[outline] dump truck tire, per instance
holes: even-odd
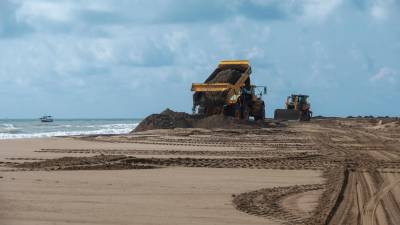
[[[250,119],[249,118],[250,113],[249,112],[249,107],[247,105],[243,105],[241,109],[241,119],[246,120]]]
[[[265,106],[263,103],[262,106],[259,111],[259,112],[256,113],[256,115],[254,115],[254,119],[257,121],[260,120],[264,120],[265,118]]]
[[[239,104],[238,103],[234,105],[233,110],[233,117],[240,119],[241,117],[241,109]]]

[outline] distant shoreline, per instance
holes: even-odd
[[[36,138],[63,136],[90,135],[123,134],[128,133],[136,127],[141,120],[139,119],[57,119],[49,123],[43,123],[36,119],[9,119],[5,120],[0,120],[0,139],[13,139]]]

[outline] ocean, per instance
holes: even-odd
[[[55,119],[54,122],[48,123],[43,123],[38,119],[0,119],[0,139],[37,138],[59,136],[78,135],[101,134],[126,134],[133,130],[141,120],[139,119]]]

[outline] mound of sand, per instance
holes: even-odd
[[[207,117],[202,117],[191,115],[187,113],[181,112],[175,112],[169,109],[167,109],[159,114],[153,114],[145,118],[132,132],[137,132],[149,130],[160,129],[188,128],[201,128],[210,129],[217,128],[232,129],[251,128],[255,128],[270,127],[275,125],[264,121],[247,121],[221,115],[215,115]]]
[[[232,129],[253,128],[269,127],[270,124],[267,123],[263,121],[249,121],[237,119],[237,118],[220,115],[213,115],[211,116],[196,120],[194,120],[192,124],[194,128],[201,128],[210,129],[217,128]]]
[[[135,131],[143,131],[157,129],[162,129],[185,128],[191,128],[192,126],[192,119],[191,115],[183,112],[175,112],[167,108],[166,110],[165,110],[159,114],[153,114],[145,118],[134,130]]]

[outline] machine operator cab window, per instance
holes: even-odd
[[[293,109],[295,108],[296,96],[292,95],[287,98],[287,102],[286,105],[287,103],[287,108],[289,109]]]
[[[305,96],[301,96],[300,94],[298,102],[301,104],[299,105],[304,105],[302,104],[306,103],[306,99]]]

